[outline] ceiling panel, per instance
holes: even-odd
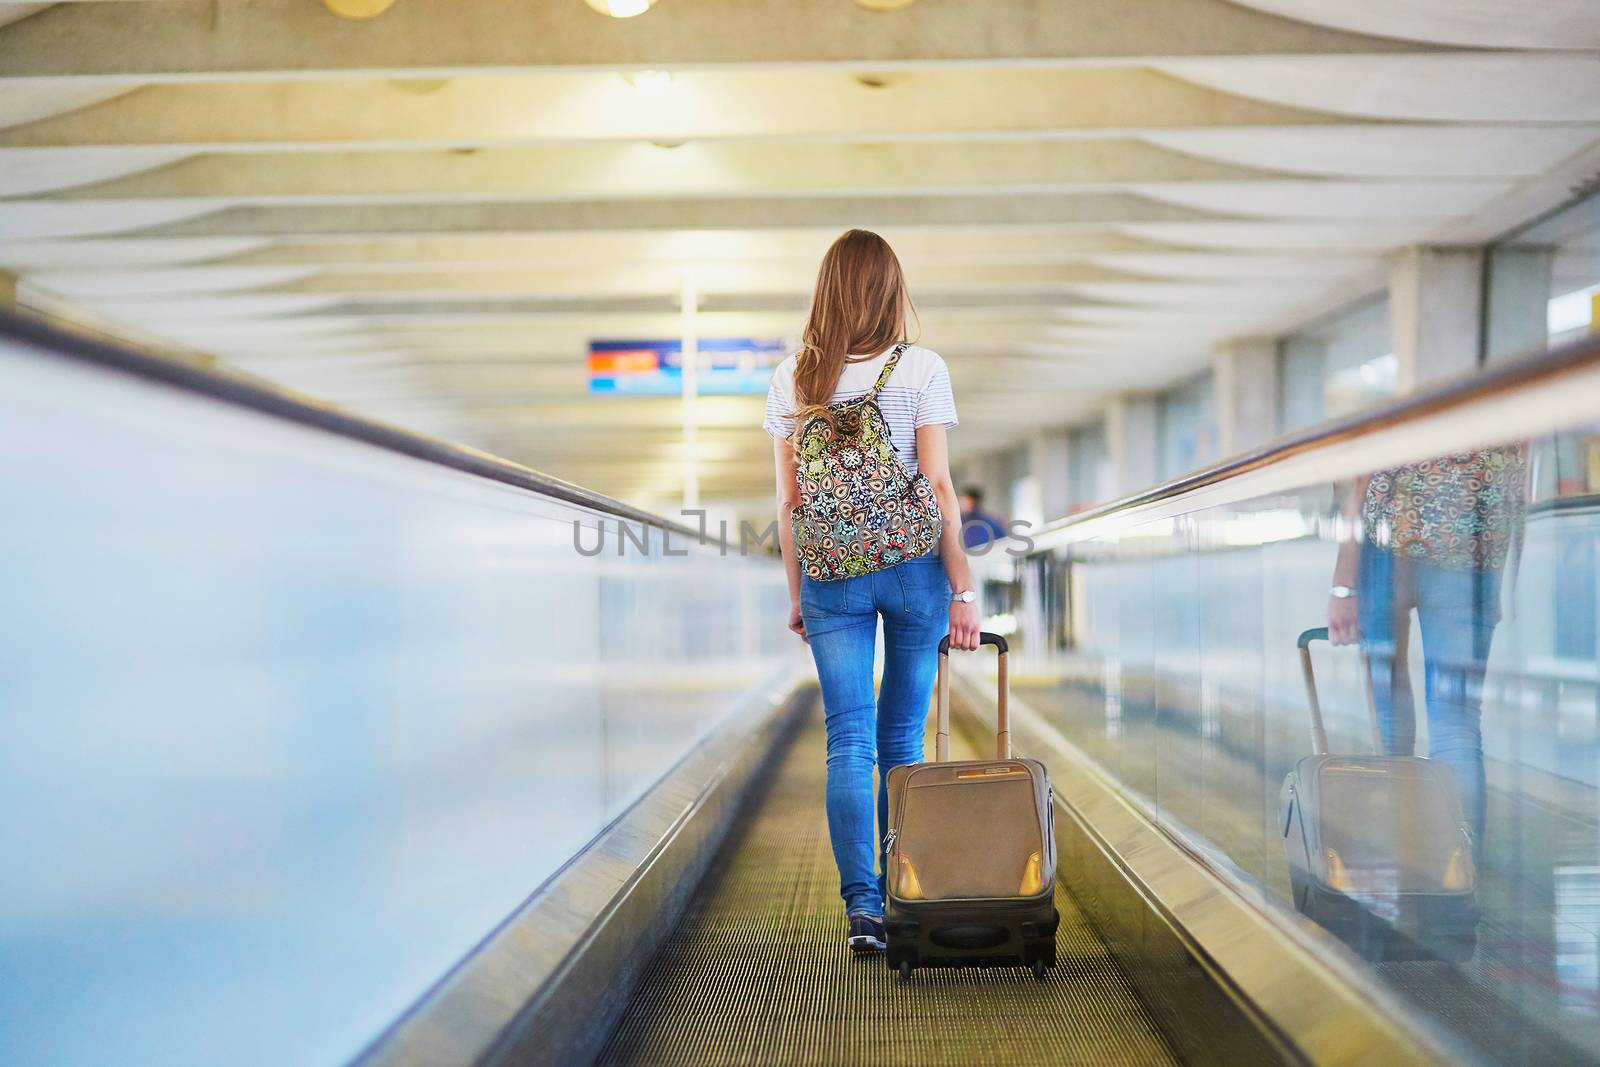
[[[702,337],[796,337],[822,250],[847,225],[877,228],[899,249],[920,310],[920,340],[945,356],[959,395],[955,455],[1014,445],[1035,431],[1088,419],[1118,393],[1146,393],[1193,377],[1228,340],[1272,330],[1381,284],[1386,258],[1402,246],[1514,223],[1566,196],[1571,172],[1600,141],[1600,71],[1587,0],[1540,4],[1278,0],[1142,0],[1136,20],[1124,0],[921,2],[886,16],[837,0],[672,0],[633,20],[606,20],[577,0],[406,0],[372,21],[337,22],[312,0],[254,0],[250,3],[0,5],[0,267],[20,275],[23,299],[214,355],[225,364],[379,417],[464,441],[642,504],[670,503],[684,464],[680,401],[589,395],[584,361],[590,339],[675,337],[684,282],[698,291]],[[704,397],[699,404],[701,483],[713,498],[750,501],[771,491],[760,397]]]

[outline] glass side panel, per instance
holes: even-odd
[[[1593,331],[1600,320],[1595,308],[1600,307],[1600,194],[1593,194],[1490,246],[1487,261],[1487,321],[1486,356],[1492,361],[1561,344]]]
[[[1048,718],[1206,856],[1240,874],[1264,901],[1413,1001],[1418,1010],[1505,1063],[1594,1062],[1600,1058],[1600,443],[1599,422],[1528,440],[1495,440],[1488,426],[1480,447],[1443,456],[1408,455],[1356,479],[1127,523],[1107,534],[993,564],[1011,568],[1014,699]],[[1317,699],[1328,756],[1316,757],[1307,670]]]
[[[1217,455],[1218,435],[1214,405],[1214,382],[1208,373],[1161,395],[1158,407],[1160,448],[1158,478],[1167,479],[1197,468],[1214,460]]]
[[[1069,436],[1069,458],[1068,487],[1071,511],[1080,511],[1110,497],[1113,493],[1107,440],[1104,423],[1098,422],[1088,426],[1074,429]]]
[[[752,707],[804,661],[782,624],[788,598],[780,566],[678,542],[620,553],[612,519],[603,553],[579,553],[598,543],[596,512],[185,392],[0,344],[0,494],[8,505],[0,541],[0,856],[0,1063],[181,1065],[347,1063],[728,714]]]
[[[1280,352],[1279,425],[1284,432],[1300,429],[1326,419],[1352,413],[1395,395],[1398,389],[1398,361],[1393,352],[1388,298],[1366,300],[1283,339]]]

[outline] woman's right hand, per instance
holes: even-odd
[[[1346,645],[1355,644],[1359,640],[1358,601],[1353,597],[1330,597],[1328,608],[1328,627],[1330,643],[1334,645]]]
[[[974,650],[979,649],[980,622],[978,606],[975,602],[971,603],[952,601],[949,611],[949,627],[950,647],[955,649]]]

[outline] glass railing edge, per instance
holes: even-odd
[[[8,339],[53,356],[68,358],[182,389],[195,394],[358,441],[430,463],[533,492],[614,517],[677,533],[715,547],[724,545],[717,536],[474,447],[404,428],[257,378],[156,355],[67,331],[30,316],[0,310],[0,339]]]
[[[1046,522],[1029,532],[1033,541],[1052,540],[1063,532],[1120,513],[1141,509],[1269,467],[1289,458],[1323,450],[1381,431],[1419,422],[1493,398],[1513,395],[1581,372],[1600,369],[1600,334],[1570,344],[1460,375],[1374,408],[1319,423],[1195,470],[1076,513]]]

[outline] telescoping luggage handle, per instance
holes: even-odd
[[[1297,642],[1310,712],[1313,750],[1314,755],[1326,755],[1329,751],[1328,739],[1322,715],[1310,649],[1311,642],[1329,640],[1329,629],[1325,627],[1316,627],[1305,630],[1299,635]],[[1377,726],[1370,657],[1363,649],[1362,658],[1362,670],[1364,687],[1372,720],[1374,751],[1384,752],[1381,736]]]
[[[1322,716],[1310,650],[1310,642],[1329,639],[1328,627],[1318,627],[1305,630],[1299,635],[1297,642],[1311,718],[1313,753],[1317,755],[1328,755],[1328,740]]]
[[[1009,685],[1007,660],[1008,646],[1004,637],[990,632],[980,632],[980,645],[989,644],[996,646],[998,654],[998,708],[996,746],[996,758],[1007,759],[1011,757],[1011,741],[1008,706]],[[950,639],[948,634],[941,639],[938,648],[936,749],[936,762],[949,762],[949,689],[948,662]]]

